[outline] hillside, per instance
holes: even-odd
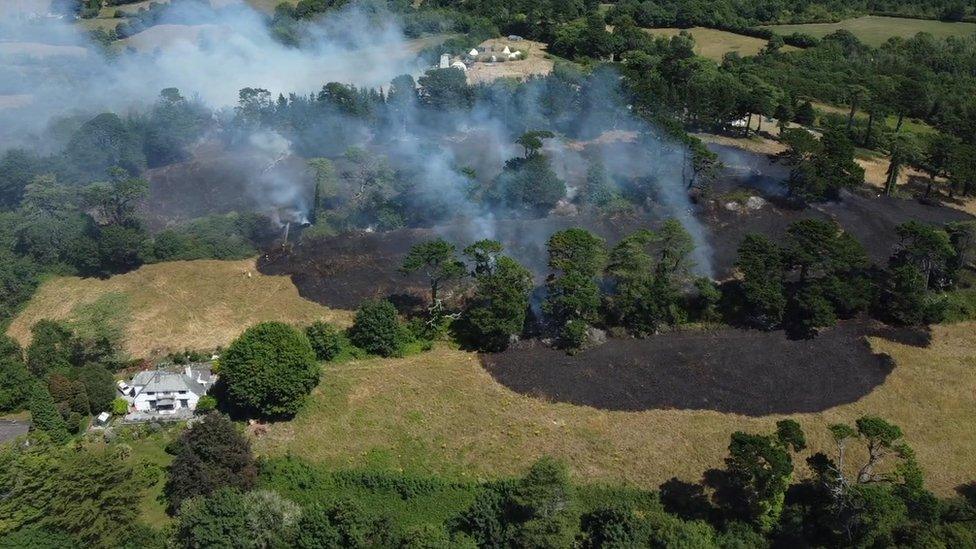
[[[29,342],[31,325],[43,318],[70,319],[78,308],[110,293],[119,293],[126,297],[130,316],[125,338],[126,349],[133,357],[150,357],[185,349],[210,349],[228,344],[247,327],[259,321],[276,320],[300,324],[322,319],[345,324],[351,319],[349,313],[330,310],[300,297],[297,290],[287,277],[269,276],[258,273],[252,260],[218,261],[207,260],[147,265],[135,271],[105,279],[66,277],[53,278],[45,283],[11,324],[7,332],[25,345]]]
[[[292,455],[333,467],[374,467],[420,473],[438,473],[460,478],[481,478],[515,474],[532,460],[547,454],[565,460],[581,480],[631,484],[652,490],[674,476],[695,483],[706,469],[720,466],[732,431],[762,432],[784,416],[749,417],[710,411],[655,409],[634,412],[606,411],[517,394],[496,382],[480,364],[477,355],[441,347],[427,354],[401,359],[372,359],[329,366],[309,405],[292,421],[270,425],[270,431],[255,442],[263,455]],[[949,496],[957,486],[969,481],[976,466],[971,449],[976,442],[976,434],[969,428],[976,419],[969,392],[976,383],[976,345],[971,336],[974,323],[934,327],[932,343],[924,349],[871,337],[872,351],[889,354],[897,365],[884,383],[857,401],[815,413],[789,415],[803,425],[814,449],[831,449],[827,425],[851,421],[864,414],[878,414],[900,425],[916,450],[931,490]],[[807,474],[805,467],[798,467],[799,475]]]

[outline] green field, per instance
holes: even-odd
[[[879,46],[893,36],[910,37],[920,32],[926,32],[938,38],[945,38],[951,36],[966,36],[976,33],[976,23],[954,23],[938,21],[876,16],[866,16],[833,23],[799,24],[791,25],[776,25],[767,27],[782,35],[786,35],[798,32],[820,38],[841,29],[849,31],[858,37],[862,42],[874,46]]]
[[[758,54],[766,44],[766,40],[714,29],[702,27],[695,27],[690,29],[666,28],[644,29],[649,33],[655,36],[671,37],[677,35],[683,30],[687,30],[695,40],[695,53],[720,62],[726,53],[735,52],[744,57]],[[781,51],[789,51],[797,49],[786,45]]]

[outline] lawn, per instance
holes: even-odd
[[[841,29],[852,32],[863,42],[872,46],[879,46],[893,36],[910,37],[920,32],[927,32],[938,38],[945,38],[951,36],[965,36],[976,33],[976,23],[960,22],[956,23],[930,20],[876,16],[864,16],[833,23],[797,24],[793,25],[775,25],[767,27],[782,35],[786,35],[796,32],[804,33],[819,38]]]
[[[637,412],[611,412],[517,395],[495,382],[480,365],[477,356],[440,345],[431,352],[402,359],[369,359],[327,366],[322,381],[304,410],[292,421],[272,425],[267,433],[254,441],[257,451],[268,456],[294,455],[333,469],[386,469],[417,474],[439,474],[459,481],[517,474],[542,455],[551,455],[566,461],[580,482],[614,482],[652,490],[673,476],[696,482],[706,468],[720,466],[733,430],[768,431],[781,416],[754,418],[708,411],[652,410]],[[976,418],[971,396],[976,386],[976,340],[971,336],[976,324],[937,325],[930,348],[917,348],[881,340],[871,340],[876,351],[890,354],[898,365],[883,385],[858,401],[822,412],[792,415],[803,425],[815,450],[831,450],[826,427],[834,422],[850,422],[864,414],[878,414],[900,425],[915,448],[933,491],[946,496],[958,485],[976,477],[976,432],[971,428]]]
[[[154,357],[182,349],[210,349],[228,344],[249,326],[261,321],[274,320],[303,324],[319,319],[345,324],[351,321],[351,313],[330,310],[300,297],[296,288],[288,277],[263,275],[257,271],[252,260],[222,261],[206,260],[148,265],[132,272],[104,279],[69,277],[57,277],[46,281],[11,324],[7,332],[25,345],[30,339],[30,327],[40,319],[72,319],[101,297],[112,293],[125,298],[130,319],[124,327],[126,350],[134,357]]]
[[[702,27],[695,27],[690,29],[666,28],[644,29],[649,33],[655,36],[671,37],[677,35],[683,30],[687,30],[695,40],[695,53],[720,62],[725,54],[731,52],[736,52],[744,57],[758,54],[767,43],[765,40],[724,31]],[[784,46],[781,51],[792,51],[797,49],[791,46]]]

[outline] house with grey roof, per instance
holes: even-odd
[[[119,381],[118,389],[121,394],[130,404],[130,409],[134,411],[133,415],[150,419],[157,417],[170,415],[187,416],[192,414],[200,398],[212,387],[216,380],[209,363],[195,363],[179,369],[164,369],[148,370],[137,373],[129,384]]]

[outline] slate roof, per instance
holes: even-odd
[[[208,386],[213,384],[214,377],[208,364],[190,365],[191,376],[187,376],[183,369],[178,371],[160,370],[148,370],[137,373],[130,384],[136,387],[141,387],[138,393],[149,392],[153,393],[188,391],[200,396],[205,395]]]

